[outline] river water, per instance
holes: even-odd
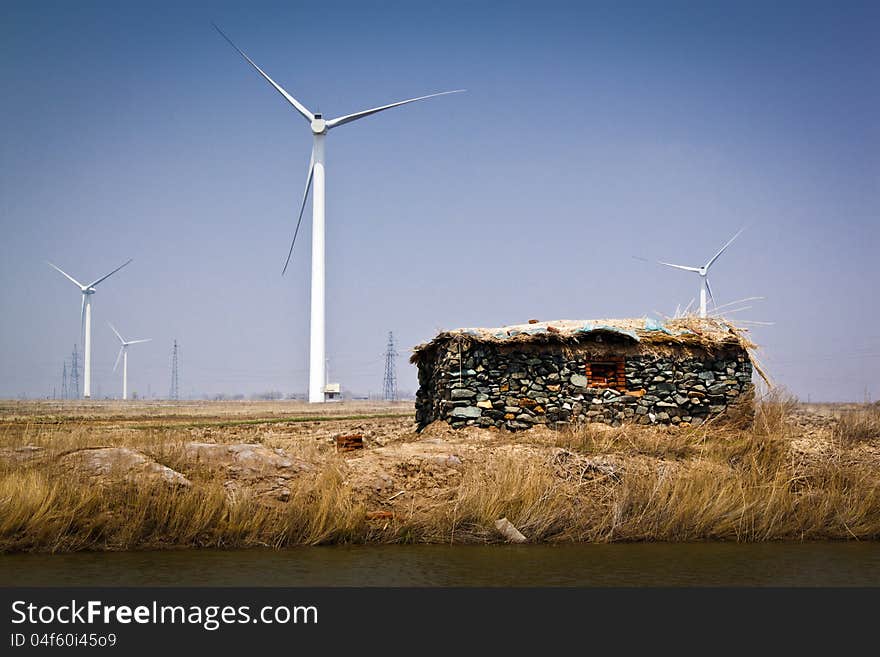
[[[850,543],[802,543],[727,544],[723,543],[665,544],[660,543],[497,546],[394,545],[306,547],[281,550],[187,550],[140,552],[0,555],[0,586],[475,586],[880,586],[880,543],[854,542]]]

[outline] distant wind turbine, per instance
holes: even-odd
[[[83,398],[90,398],[91,394],[91,297],[96,291],[97,285],[130,263],[133,259],[130,259],[123,264],[104,276],[87,285],[81,283],[52,263],[47,261],[48,264],[80,288],[82,293],[81,318],[81,337],[83,341],[84,357],[84,375]]]
[[[659,264],[686,271],[698,273],[700,277],[700,318],[707,318],[707,293],[713,304],[715,303],[714,299],[708,278],[708,272],[710,268],[714,263],[738,236],[743,232],[744,228],[741,229],[704,265],[700,267],[687,266],[658,261]]]
[[[434,97],[466,91],[462,89],[437,93],[409,99],[327,120],[319,113],[313,113],[275,82],[241,50],[231,40],[218,26],[213,26],[248,63],[309,123],[313,136],[313,145],[305,189],[293,238],[282,273],[286,272],[303,215],[310,188],[314,186],[312,209],[310,357],[309,399],[312,403],[324,401],[325,375],[325,253],[324,227],[325,221],[325,138],[329,130],[385,110]]]
[[[127,370],[128,348],[130,345],[152,341],[151,338],[126,341],[112,324],[108,322],[108,324],[119,339],[121,343],[121,347],[116,359],[113,370],[115,372],[118,367],[120,358],[121,357],[123,361],[123,400],[127,400]]]

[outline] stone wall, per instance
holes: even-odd
[[[689,424],[699,424],[711,416],[724,414],[733,404],[750,410],[753,397],[752,365],[745,350],[730,347],[714,354],[703,350],[670,348],[661,353],[644,353],[631,346],[605,346],[605,355],[625,355],[626,391],[589,386],[585,367],[592,360],[601,360],[603,354],[592,347],[582,348],[548,344],[511,345],[452,341],[421,356],[418,363],[420,387],[416,399],[416,418],[420,429],[437,420],[447,421],[455,428],[471,425],[521,430],[537,424],[553,424],[577,422],[602,422],[617,426],[623,422]]]

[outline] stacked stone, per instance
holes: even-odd
[[[752,367],[745,350],[730,350],[722,355],[684,353],[679,356],[631,355],[625,359],[626,393],[610,388],[589,387],[585,371],[591,355],[546,345],[539,349],[520,350],[509,347],[477,343],[468,346],[451,343],[436,351],[433,359],[423,359],[419,364],[420,387],[416,402],[416,419],[421,428],[438,419],[448,421],[453,428],[468,426],[497,427],[517,431],[539,424],[559,425],[574,422],[602,422],[616,426],[625,421],[641,423],[699,424],[709,417],[723,414],[732,403],[753,393]]]

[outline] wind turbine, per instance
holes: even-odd
[[[740,229],[705,265],[698,267],[687,266],[658,261],[660,264],[686,271],[698,273],[700,277],[700,318],[707,318],[707,293],[713,304],[715,304],[708,278],[708,271],[713,264],[738,236],[743,232],[744,228]]]
[[[325,242],[324,235],[325,213],[325,137],[330,130],[379,112],[429,98],[466,91],[462,89],[431,94],[396,102],[331,119],[324,119],[322,114],[312,112],[275,82],[242,51],[231,40],[218,26],[213,26],[248,63],[309,123],[313,138],[313,145],[301,207],[292,242],[282,273],[286,272],[303,215],[310,188],[314,187],[312,209],[311,291],[309,402],[324,402],[325,324]]]
[[[121,357],[123,361],[123,400],[127,400],[127,369],[128,347],[134,344],[143,343],[151,341],[151,338],[126,341],[112,324],[108,322],[108,324],[119,339],[121,343],[121,347],[114,365],[113,371],[115,372],[118,366],[120,358]]]
[[[123,264],[104,276],[87,285],[81,283],[52,263],[47,261],[48,264],[80,288],[82,293],[81,318],[81,336],[83,340],[84,356],[84,379],[83,398],[90,398],[91,394],[91,297],[96,291],[95,287],[100,283],[130,263],[133,259],[130,259]]]

